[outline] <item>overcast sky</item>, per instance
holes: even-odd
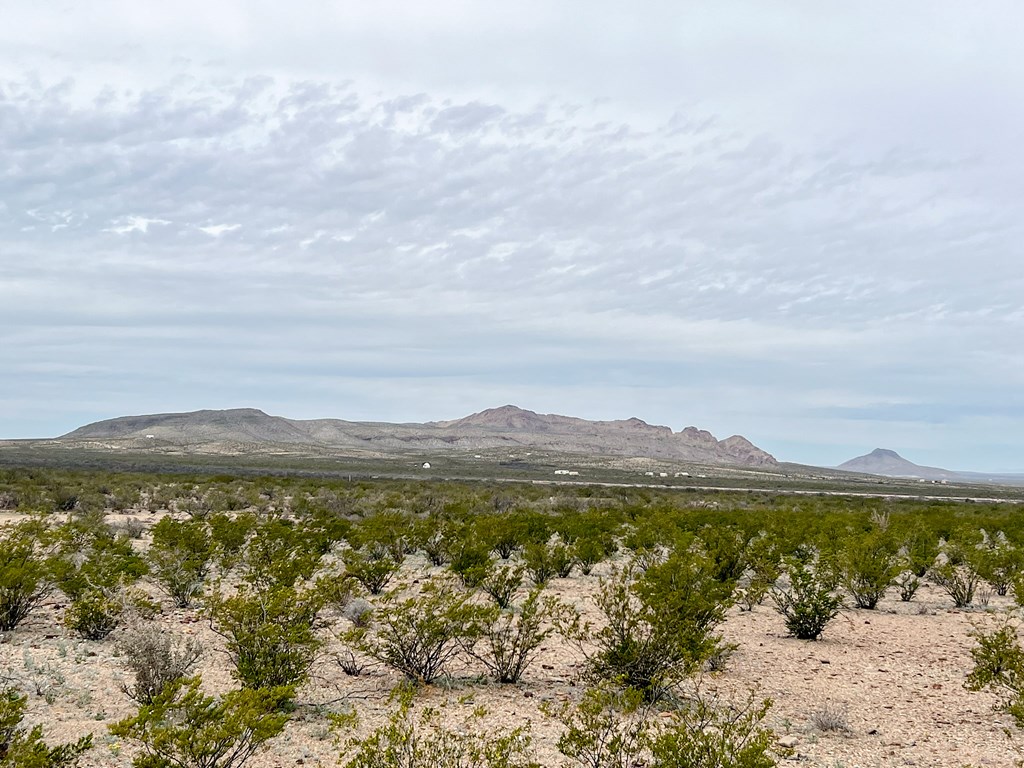
[[[881,445],[920,463],[959,469],[1024,471],[1024,59],[1019,53],[1024,7],[1015,2],[586,2],[148,2],[0,2],[0,437],[51,437],[93,420],[131,414],[249,406],[293,418],[417,421],[454,418],[502,403],[588,418],[638,418],[680,429],[692,423],[723,437],[739,432],[783,460],[830,466]]]

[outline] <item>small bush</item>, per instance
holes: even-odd
[[[588,674],[595,680],[617,680],[654,701],[680,679],[698,670],[707,658],[719,649],[721,640],[712,630],[724,619],[725,611],[731,600],[733,585],[715,580],[713,564],[700,553],[680,548],[661,565],[653,566],[636,579],[634,570],[615,571],[610,578],[601,580],[596,602],[604,618],[604,625],[593,634],[585,627],[569,627],[567,633],[587,657]]]
[[[891,540],[884,531],[876,530],[863,534],[851,537],[844,542],[838,556],[840,576],[843,585],[850,594],[857,608],[873,610],[892,584],[900,569],[896,549]]]
[[[10,766],[14,768],[71,768],[79,763],[81,756],[92,747],[92,735],[81,738],[77,742],[51,747],[46,744],[43,738],[43,728],[40,724],[28,730],[21,726],[27,699],[16,688],[8,687],[0,690],[0,766]]]
[[[413,698],[410,690],[399,693],[399,706],[386,723],[364,738],[348,740],[343,756],[345,768],[501,768],[542,768],[531,758],[529,724],[499,733],[482,727],[478,720],[486,714],[479,709],[455,730],[441,724],[440,712],[426,707],[417,714],[413,712]],[[344,725],[350,725],[353,718],[348,718]]]
[[[163,591],[174,600],[177,607],[182,608],[190,606],[195,597],[201,593],[205,579],[208,573],[213,552],[213,544],[207,524],[198,520],[180,521],[165,516],[153,528],[153,538],[148,557],[152,576]]]
[[[959,564],[952,560],[933,566],[928,575],[929,580],[942,588],[953,601],[955,607],[960,608],[967,607],[973,603],[975,592],[981,577],[969,561],[962,559]]]
[[[122,690],[131,698],[140,704],[146,705],[151,704],[158,694],[169,685],[185,678],[191,673],[202,654],[202,645],[195,639],[178,640],[157,626],[145,626],[124,635],[118,644],[118,650],[133,675],[134,683],[130,686],[123,686]]]
[[[533,581],[536,586],[544,586],[552,577],[567,578],[570,574],[575,563],[572,550],[562,542],[557,541],[552,543],[541,543],[535,542],[526,545],[523,550],[523,562]]]
[[[90,589],[79,594],[67,608],[64,619],[65,626],[79,634],[83,639],[96,641],[104,639],[118,626],[125,609],[124,602],[116,597],[109,597],[104,590]]]
[[[229,692],[219,699],[204,695],[200,689],[201,678],[176,680],[165,688],[148,704],[141,706],[137,714],[108,727],[111,735],[136,741],[143,751],[133,759],[134,768],[240,768],[269,740],[281,733],[289,716],[281,711],[294,692],[288,688],[241,689]]]
[[[521,566],[514,567],[505,566],[495,568],[485,577],[480,586],[483,591],[488,594],[498,607],[503,610],[509,608],[516,593],[522,584],[525,569]]]
[[[358,632],[350,634],[351,641],[365,653],[406,676],[409,680],[419,683],[430,684],[446,673],[450,663],[467,643],[481,635],[483,622],[487,619],[486,609],[472,603],[470,593],[463,591],[447,580],[433,580],[425,584],[419,596],[400,601],[389,596],[378,613],[374,631],[370,633]]]
[[[897,578],[895,582],[898,590],[901,601],[908,602],[913,599],[921,584],[919,577],[910,571],[903,571]]]
[[[261,523],[253,529],[240,560],[245,581],[258,588],[266,589],[280,586],[292,587],[300,580],[310,579],[333,542],[318,528],[298,525],[286,519],[275,517]]]
[[[451,549],[451,561],[449,567],[451,571],[459,577],[465,587],[472,589],[481,585],[488,576],[491,571],[492,564],[490,550],[487,544],[475,539],[465,538],[454,543]]]
[[[758,701],[753,695],[743,703],[722,702],[715,693],[708,694],[696,689],[669,718],[655,717],[651,704],[638,692],[605,684],[587,690],[579,704],[566,703],[561,708],[547,707],[545,711],[566,725],[557,745],[560,752],[574,765],[583,768],[632,768],[641,764],[653,768],[771,768],[777,764],[775,755],[784,755],[787,751],[776,748],[773,732],[761,725],[771,706],[771,700]]]
[[[280,586],[267,590],[243,591],[229,598],[215,597],[208,607],[211,629],[226,640],[226,650],[234,667],[233,676],[246,688],[255,689],[287,686],[296,687],[305,682],[324,641],[318,634],[318,613],[322,606],[322,598],[316,591],[301,593],[290,587]]]
[[[1019,640],[1016,627],[1008,621],[989,633],[977,628],[972,633],[978,643],[970,651],[975,665],[965,681],[965,687],[972,691],[989,690],[1001,697],[996,709],[1010,714],[1018,728],[1024,728],[1024,653]]]
[[[791,585],[788,591],[777,588],[772,589],[772,597],[777,609],[783,616],[787,630],[793,636],[799,639],[818,640],[827,624],[839,614],[843,605],[841,598],[832,593],[833,586],[830,580],[820,577],[811,571],[808,566],[792,559],[788,564],[788,572]]]
[[[42,602],[52,589],[52,563],[41,550],[46,542],[47,532],[42,523],[32,520],[5,527],[0,536],[0,632],[12,631]]]
[[[554,598],[541,599],[542,588],[534,588],[517,611],[502,611],[495,608],[483,622],[482,636],[478,643],[476,637],[471,636],[464,646],[469,654],[483,663],[494,680],[501,684],[518,682],[540,646],[555,630],[553,622],[559,617],[563,617],[560,623],[564,623],[567,608]]]
[[[1000,532],[986,540],[985,544],[977,554],[975,558],[976,568],[980,577],[990,584],[998,595],[1005,596],[1015,578],[1024,568],[1024,551],[1012,546]]]
[[[812,725],[818,730],[824,732],[850,732],[848,706],[830,702],[826,702],[812,711],[810,718]]]
[[[384,556],[376,559],[370,558],[358,552],[350,551],[345,554],[344,559],[347,575],[359,582],[372,596],[381,594],[397,573],[400,567],[390,556]]]

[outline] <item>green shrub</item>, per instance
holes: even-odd
[[[977,642],[971,653],[975,665],[965,681],[965,687],[972,691],[989,690],[1001,698],[995,709],[1010,714],[1018,728],[1024,728],[1024,652],[1019,641],[1016,626],[1006,622],[989,633],[977,628],[972,634]]]
[[[579,704],[566,703],[559,708],[548,706],[546,712],[558,719],[566,726],[556,745],[561,753],[579,768],[631,768],[640,764],[652,768],[771,768],[777,765],[776,756],[787,756],[789,751],[776,747],[774,734],[762,724],[773,702],[769,700],[758,701],[752,694],[744,703],[722,702],[715,693],[708,694],[696,688],[668,718],[656,717],[651,704],[640,692],[605,684],[587,690]]]
[[[565,578],[569,576],[574,565],[574,560],[572,550],[559,540],[554,542],[533,542],[526,545],[523,550],[522,556],[524,565],[536,586],[545,586],[552,577]]]
[[[281,518],[272,518],[264,521],[254,528],[241,559],[243,575],[246,582],[261,589],[280,586],[293,587],[299,579],[310,580],[332,543],[315,528],[307,528]]]
[[[446,673],[451,662],[466,644],[481,636],[489,610],[471,603],[471,594],[460,589],[448,579],[434,579],[425,583],[419,595],[402,600],[388,595],[377,612],[374,631],[369,633],[358,631],[349,634],[350,641],[365,653],[404,675],[413,682],[430,684]]]
[[[10,631],[16,628],[42,601],[52,591],[53,581],[52,561],[42,550],[48,542],[47,532],[44,525],[38,521],[30,520],[7,526],[0,533],[0,631]]]
[[[200,689],[201,678],[176,680],[158,694],[151,703],[142,705],[135,716],[123,720],[108,727],[111,735],[136,741],[143,751],[132,760],[134,768],[240,768],[269,740],[281,733],[290,715],[281,712],[294,692],[286,687],[233,690],[219,699],[204,695]]]
[[[579,703],[564,702],[561,707],[546,705],[543,710],[550,716],[557,718],[565,727],[557,742],[559,752],[579,768],[629,768],[645,764],[651,713],[642,693],[629,688],[622,689],[607,682],[587,689]]]
[[[848,537],[841,544],[838,559],[840,581],[850,594],[858,608],[873,610],[884,596],[900,571],[900,564],[895,545],[885,531],[878,529]]]
[[[389,555],[376,559],[369,558],[360,552],[349,550],[344,556],[346,575],[356,580],[372,595],[380,595],[400,569],[400,564],[393,561]]]
[[[518,682],[533,659],[538,648],[555,630],[555,623],[564,624],[569,617],[568,608],[553,598],[541,598],[542,588],[534,588],[516,611],[495,609],[481,617],[481,631],[479,639],[472,635],[463,643],[467,653],[482,662],[494,680],[502,684]]]
[[[895,581],[901,601],[906,602],[911,601],[916,594],[921,584],[919,577],[912,571],[907,570],[900,573]]]
[[[197,520],[180,521],[165,516],[153,528],[151,545],[147,554],[152,575],[161,589],[174,600],[177,607],[187,608],[201,592],[210,567],[213,550],[213,544],[207,523]]]
[[[228,599],[217,595],[211,600],[207,610],[212,630],[225,640],[227,652],[234,668],[233,675],[245,688],[253,689],[286,686],[296,687],[305,682],[323,644],[323,640],[319,635],[318,613],[322,606],[323,596],[316,590],[301,593],[292,587],[280,586],[263,590],[243,590]]]
[[[256,526],[256,517],[250,513],[240,513],[232,516],[222,512],[210,516],[208,521],[215,557],[222,572],[227,572],[237,564],[244,551],[245,545]]]
[[[637,579],[633,570],[616,571],[611,577],[601,580],[596,601],[604,619],[603,625],[594,633],[587,627],[569,629],[569,634],[587,657],[588,672],[592,679],[617,680],[653,701],[659,699],[672,685],[700,668],[704,661],[719,650],[721,638],[712,632],[724,619],[725,612],[732,599],[733,585],[716,580],[714,565],[699,552],[680,548],[664,563],[649,569]]]
[[[136,553],[127,537],[117,536],[101,519],[91,522],[80,520],[62,526],[58,533],[61,548],[53,566],[56,582],[71,601],[64,615],[64,625],[86,640],[101,640],[112,632],[118,625],[129,598],[126,588],[134,583],[148,571],[145,560]]]
[[[77,594],[66,610],[64,618],[65,626],[72,630],[84,639],[97,641],[105,638],[118,626],[125,609],[124,602],[116,597],[109,596],[106,591],[98,589],[88,589]]]
[[[92,735],[81,738],[77,742],[51,747],[46,744],[43,738],[43,726],[37,725],[28,731],[21,726],[27,699],[16,688],[8,687],[0,690],[0,767],[7,766],[11,768],[71,768],[79,763],[81,756],[92,747]]]
[[[187,677],[197,663],[202,653],[202,645],[194,638],[179,640],[156,625],[146,625],[125,634],[117,645],[118,651],[133,675],[134,683],[130,686],[125,685],[121,688],[129,697],[140,704],[149,705],[169,685]]]
[[[991,585],[998,595],[1005,596],[1017,575],[1024,570],[1024,552],[1010,544],[1000,531],[995,536],[989,537],[974,559],[979,576]]]
[[[525,570],[522,566],[504,566],[493,568],[481,582],[480,587],[495,603],[501,609],[506,609],[510,607],[513,598],[522,584]]]
[[[531,741],[528,724],[506,731],[495,731],[483,728],[479,721],[486,713],[479,709],[455,729],[442,724],[439,710],[424,707],[417,716],[413,711],[413,699],[411,691],[401,691],[399,697],[399,706],[386,723],[364,738],[349,740],[342,756],[346,768],[542,768],[530,756]],[[335,718],[348,727],[354,718]]]
[[[772,589],[772,597],[777,609],[782,614],[788,633],[799,639],[818,640],[827,624],[839,614],[843,606],[842,599],[832,593],[834,586],[830,579],[818,575],[807,565],[791,558],[787,564],[790,586],[789,591],[778,588]]]
[[[928,574],[928,579],[945,591],[953,601],[955,607],[959,608],[966,607],[972,604],[980,578],[971,556],[976,554],[976,550],[963,548],[954,544],[948,547],[947,552],[948,559],[944,562],[933,565]]]
[[[451,559],[451,553],[459,538],[459,530],[453,521],[432,514],[416,522],[414,537],[417,544],[423,551],[432,565],[440,567],[448,564]]]
[[[492,565],[490,546],[480,540],[468,536],[453,543],[450,555],[450,570],[459,577],[465,587],[472,589],[480,586],[490,573]]]

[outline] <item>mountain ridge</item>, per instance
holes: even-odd
[[[668,426],[652,425],[636,417],[621,420],[597,421],[555,414],[540,414],[510,404],[447,421],[399,424],[328,419],[297,420],[269,415],[255,407],[115,417],[85,425],[55,439],[66,444],[102,441],[158,441],[192,449],[226,452],[258,452],[261,445],[269,449],[296,446],[318,451],[361,450],[389,453],[404,450],[454,450],[475,451],[497,448],[531,448],[569,453],[673,459],[702,463],[747,466],[776,466],[775,458],[738,434],[719,441],[709,432],[690,426],[676,433]]]

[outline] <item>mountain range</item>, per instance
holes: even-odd
[[[297,420],[269,415],[258,409],[204,410],[194,412],[128,416],[88,424],[56,439],[61,443],[85,445],[167,446],[202,452],[251,453],[274,451],[296,451],[320,454],[363,452],[384,455],[413,451],[480,451],[494,449],[531,449],[598,456],[645,457],[705,464],[755,467],[776,466],[775,458],[738,434],[720,441],[709,432],[690,426],[676,433],[668,426],[651,425],[639,419],[596,421],[551,414],[540,414],[508,404],[450,421],[398,424],[379,422],[360,422],[335,419]]]

